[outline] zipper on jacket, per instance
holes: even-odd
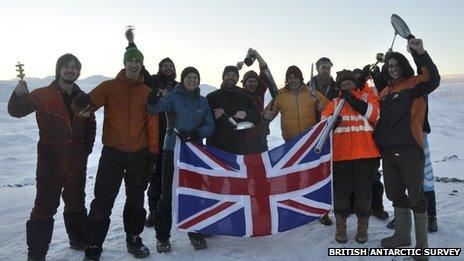
[[[297,113],[298,129],[298,136],[301,132],[300,116],[299,110],[298,95],[299,97],[300,93],[299,91],[298,94],[296,96],[292,93],[293,96],[295,97],[297,109]]]
[[[128,151],[130,151],[132,138],[131,139],[130,130],[131,122],[132,114],[131,116],[132,110],[131,111],[132,97],[132,88],[135,86],[132,86],[133,84],[131,80],[129,80],[129,97],[128,106],[129,104],[128,113],[129,111],[128,116],[127,122],[128,124]]]

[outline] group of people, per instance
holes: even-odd
[[[195,67],[188,67],[183,70],[178,83],[175,64],[169,57],[160,61],[157,74],[151,75],[144,66],[144,56],[135,44],[133,32],[129,29],[125,34],[129,43],[123,57],[124,67],[114,79],[103,82],[87,94],[76,85],[81,69],[81,62],[73,54],[65,54],[56,62],[56,78],[49,86],[29,91],[25,82],[21,80],[10,97],[8,112],[15,117],[23,117],[35,111],[39,130],[37,173],[37,194],[26,229],[29,260],[44,260],[52,237],[54,218],[62,195],[65,206],[63,215],[71,249],[85,250],[85,260],[99,260],[104,242],[109,229],[111,212],[123,179],[126,195],[123,217],[127,251],[137,258],[146,257],[151,253],[139,237],[145,226],[155,228],[157,252],[169,252],[172,221],[172,188],[174,168],[174,149],[177,136],[183,141],[201,143],[205,137],[207,145],[235,154],[259,153],[268,150],[267,139],[270,122],[280,113],[283,140],[287,141],[299,135],[318,122],[333,115],[338,104],[345,101],[333,130],[333,197],[336,229],[335,238],[338,243],[347,243],[346,218],[354,212],[358,218],[356,241],[364,244],[368,239],[368,227],[370,214],[384,220],[389,217],[382,204],[383,189],[379,169],[381,159],[387,197],[394,203],[394,235],[381,241],[383,247],[411,246],[411,209],[414,215],[416,239],[416,247],[427,247],[427,213],[429,213],[429,230],[436,231],[435,195],[424,193],[424,178],[429,181],[431,166],[423,164],[430,161],[426,132],[430,132],[427,119],[427,95],[439,86],[440,78],[438,70],[425,50],[421,39],[409,39],[409,46],[417,67],[418,75],[414,76],[414,71],[404,55],[388,51],[383,68],[367,66],[362,69],[339,71],[335,80],[331,76],[332,61],[324,56],[316,62],[317,75],[305,85],[302,71],[296,66],[290,66],[285,73],[285,87],[278,90],[266,62],[256,50],[250,48],[248,53],[258,61],[260,72],[248,71],[242,76],[242,87],[237,86],[243,63],[224,67],[221,87],[204,97],[200,95],[200,73]],[[86,164],[95,139],[96,122],[94,112],[104,107],[103,146],[96,176],[93,199],[88,214],[85,205]],[[206,235],[191,232],[188,236],[195,250],[207,248]],[[242,121],[252,122],[255,127],[238,131],[233,124]],[[144,194],[148,185],[149,216],[144,207]],[[273,100],[265,107],[264,96],[268,88]],[[326,215],[319,220],[325,225],[332,225],[330,217]],[[375,85],[367,84],[371,77]]]

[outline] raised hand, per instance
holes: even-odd
[[[16,86],[14,91],[15,93],[18,97],[22,97],[26,96],[29,92],[26,81],[20,80],[18,84]]]
[[[422,39],[413,38],[408,41],[408,47],[412,50],[413,50],[419,55],[421,55],[425,53],[425,50],[423,46],[423,42]]]
[[[134,28],[133,26],[128,26],[126,31],[125,33],[126,39],[127,39],[129,43],[133,43],[134,41],[134,36],[133,32]]]

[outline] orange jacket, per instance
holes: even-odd
[[[146,101],[151,89],[143,84],[143,78],[141,75],[138,80],[132,81],[127,78],[124,69],[119,72],[116,79],[103,82],[90,92],[90,96],[94,111],[103,106],[105,107],[104,116],[103,135],[102,140],[104,145],[127,153],[131,153],[139,151],[148,146],[151,153],[159,153],[159,137],[158,114],[147,115]]]
[[[281,126],[283,139],[287,141],[295,137],[305,131],[316,123],[316,115],[317,105],[310,93],[309,87],[303,85],[296,96],[286,87],[279,90],[276,98],[266,107],[273,112],[274,118],[280,111],[281,115]],[[316,90],[315,95],[320,104],[324,107],[329,103],[329,100]]]
[[[362,91],[358,89],[351,92],[353,95],[367,103],[368,107],[365,115],[362,115],[357,111],[351,107],[349,103],[345,103],[339,115],[342,118],[340,122],[333,132],[333,161],[340,161],[360,159],[373,158],[379,157],[379,151],[372,136],[373,130],[377,121],[378,121],[380,112],[378,100],[370,87],[364,87]],[[339,98],[334,98],[331,103],[328,104],[325,111],[321,114],[323,119],[333,114],[341,99]]]

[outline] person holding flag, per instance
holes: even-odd
[[[346,220],[351,211],[350,196],[353,191],[355,197],[354,208],[357,219],[357,232],[355,240],[359,243],[365,243],[368,238],[368,228],[370,212],[371,190],[373,176],[379,152],[372,136],[373,130],[379,116],[379,106],[377,98],[365,87],[358,88],[353,72],[348,70],[337,72],[336,85],[340,90],[340,97],[334,99],[327,106],[321,115],[323,119],[333,115],[336,108],[343,98],[345,102],[338,116],[338,122],[335,126],[333,133],[333,177],[334,209],[336,220],[336,229],[335,240],[340,243],[348,242],[346,231]]]
[[[173,128],[166,131],[165,140],[163,150],[164,153],[162,171],[162,184],[161,195],[155,215],[155,227],[157,242],[156,246],[158,252],[169,252],[171,248],[170,239],[170,233],[172,225],[172,188],[174,172],[174,151],[176,140],[176,131],[178,137],[184,142],[201,142],[206,137],[212,134],[215,128],[213,116],[208,102],[205,97],[201,96],[199,87],[200,79],[200,75],[197,69],[193,67],[186,67],[181,74],[181,81],[172,92],[170,92],[165,96],[161,96],[162,92],[157,92],[153,91],[147,99],[147,108],[149,114],[155,114],[163,112],[169,113],[174,112],[176,116],[174,123]],[[203,249],[207,247],[207,243],[202,235],[198,233],[188,233],[191,243],[195,249]]]

